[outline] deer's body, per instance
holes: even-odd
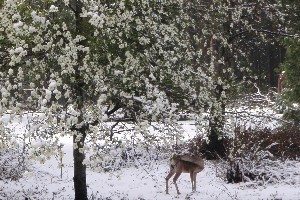
[[[192,186],[192,190],[193,192],[196,191],[196,177],[197,173],[201,172],[204,168],[204,160],[200,158],[197,159],[197,162],[190,162],[194,160],[194,158],[190,159],[188,159],[189,161],[184,160],[179,156],[174,156],[170,161],[170,171],[166,178],[166,194],[168,194],[168,182],[171,177],[175,174],[173,181],[177,191],[177,194],[180,194],[178,187],[176,182],[179,177],[181,174],[182,173],[190,173],[190,175]]]

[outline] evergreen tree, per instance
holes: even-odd
[[[300,59],[299,54],[300,50],[299,46],[300,42],[299,40],[300,26],[299,18],[300,14],[300,3],[297,1],[288,0],[284,1],[285,5],[284,9],[290,13],[286,17],[286,21],[288,22],[287,27],[288,31],[291,33],[290,37],[284,39],[284,44],[287,50],[285,60],[282,66],[282,71],[285,71],[285,79],[283,83],[283,98],[289,109],[287,109],[284,116],[289,119],[294,120],[294,125],[299,126],[300,118],[300,111],[299,107],[295,105],[300,103],[300,65],[299,63]]]

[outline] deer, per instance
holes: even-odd
[[[190,175],[192,186],[192,192],[196,192],[196,179],[197,173],[201,172],[204,168],[204,161],[202,158],[198,158],[193,156],[185,155],[180,156],[178,155],[174,155],[170,160],[170,171],[166,177],[165,176],[166,184],[166,194],[169,194],[168,182],[171,177],[175,174],[173,181],[174,184],[178,195],[182,194],[179,191],[178,186],[176,182],[179,177],[182,173],[190,173]]]

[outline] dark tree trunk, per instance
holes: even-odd
[[[213,159],[217,159],[220,157],[225,157],[225,151],[223,133],[224,122],[225,108],[225,101],[222,96],[222,93],[225,92],[223,85],[216,82],[215,84],[214,99],[215,99],[210,111],[209,129],[208,138],[209,140],[206,146],[206,151],[204,156],[209,160]],[[220,46],[215,39],[211,38],[210,40],[211,56],[211,62],[214,66],[214,74],[216,81],[221,75],[221,65],[217,61],[221,55],[225,56],[225,49],[221,49]]]
[[[223,131],[224,123],[225,107],[225,103],[222,99],[221,94],[223,92],[223,88],[221,85],[217,85],[216,88],[216,99],[219,104],[220,102],[221,108],[217,108],[214,106],[212,106],[211,111],[211,116],[213,116],[209,121],[209,129],[210,127],[208,138],[209,140],[207,145],[206,148],[205,156],[207,160],[218,159],[219,157],[223,158],[227,155],[225,153],[224,140]]]
[[[74,130],[73,141],[74,149],[73,147],[74,170],[74,180],[75,200],[88,200],[87,194],[86,173],[86,167],[83,163],[85,158],[85,154],[83,150],[85,140],[88,129],[88,125],[83,123],[84,104],[86,96],[85,90],[85,86],[86,86],[81,73],[79,69],[83,64],[83,60],[87,53],[78,51],[77,66],[75,69],[75,80],[73,84],[73,92],[75,96],[76,100],[76,104],[77,108],[81,115],[78,119],[78,123],[71,128],[73,132]],[[76,35],[81,35],[82,37],[85,33],[84,26],[84,22],[82,17],[80,17],[84,5],[82,0],[76,0],[76,8],[74,11],[75,16],[76,30]],[[86,46],[86,40],[81,40],[78,45]]]
[[[75,196],[75,200],[88,200],[87,196],[86,177],[86,165],[83,164],[84,158],[85,160],[85,156],[84,152],[79,151],[84,147],[84,142],[86,134],[86,129],[82,128],[78,130],[78,133],[82,136],[79,141],[76,141],[77,136],[73,134],[73,144],[76,144],[76,148],[73,148],[74,169],[74,182]]]
[[[210,127],[211,129],[208,137],[209,141],[206,148],[205,157],[208,160],[214,160],[220,158],[224,158],[225,156],[224,140],[223,138],[219,138],[220,130],[219,132],[215,125],[211,124],[210,123]]]

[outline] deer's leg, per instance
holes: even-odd
[[[197,191],[196,190],[196,178],[197,174],[195,171],[193,174],[193,183],[194,181],[193,188],[193,192]]]
[[[190,176],[192,187],[192,191],[194,191],[194,173],[192,172],[190,172]]]
[[[169,194],[168,189],[168,182],[170,178],[174,175],[175,171],[173,170],[172,169],[166,177],[165,176],[166,184],[166,194]]]
[[[177,172],[174,177],[173,180],[175,186],[177,191],[178,196],[180,193],[176,182],[179,177],[180,176],[182,172]]]

